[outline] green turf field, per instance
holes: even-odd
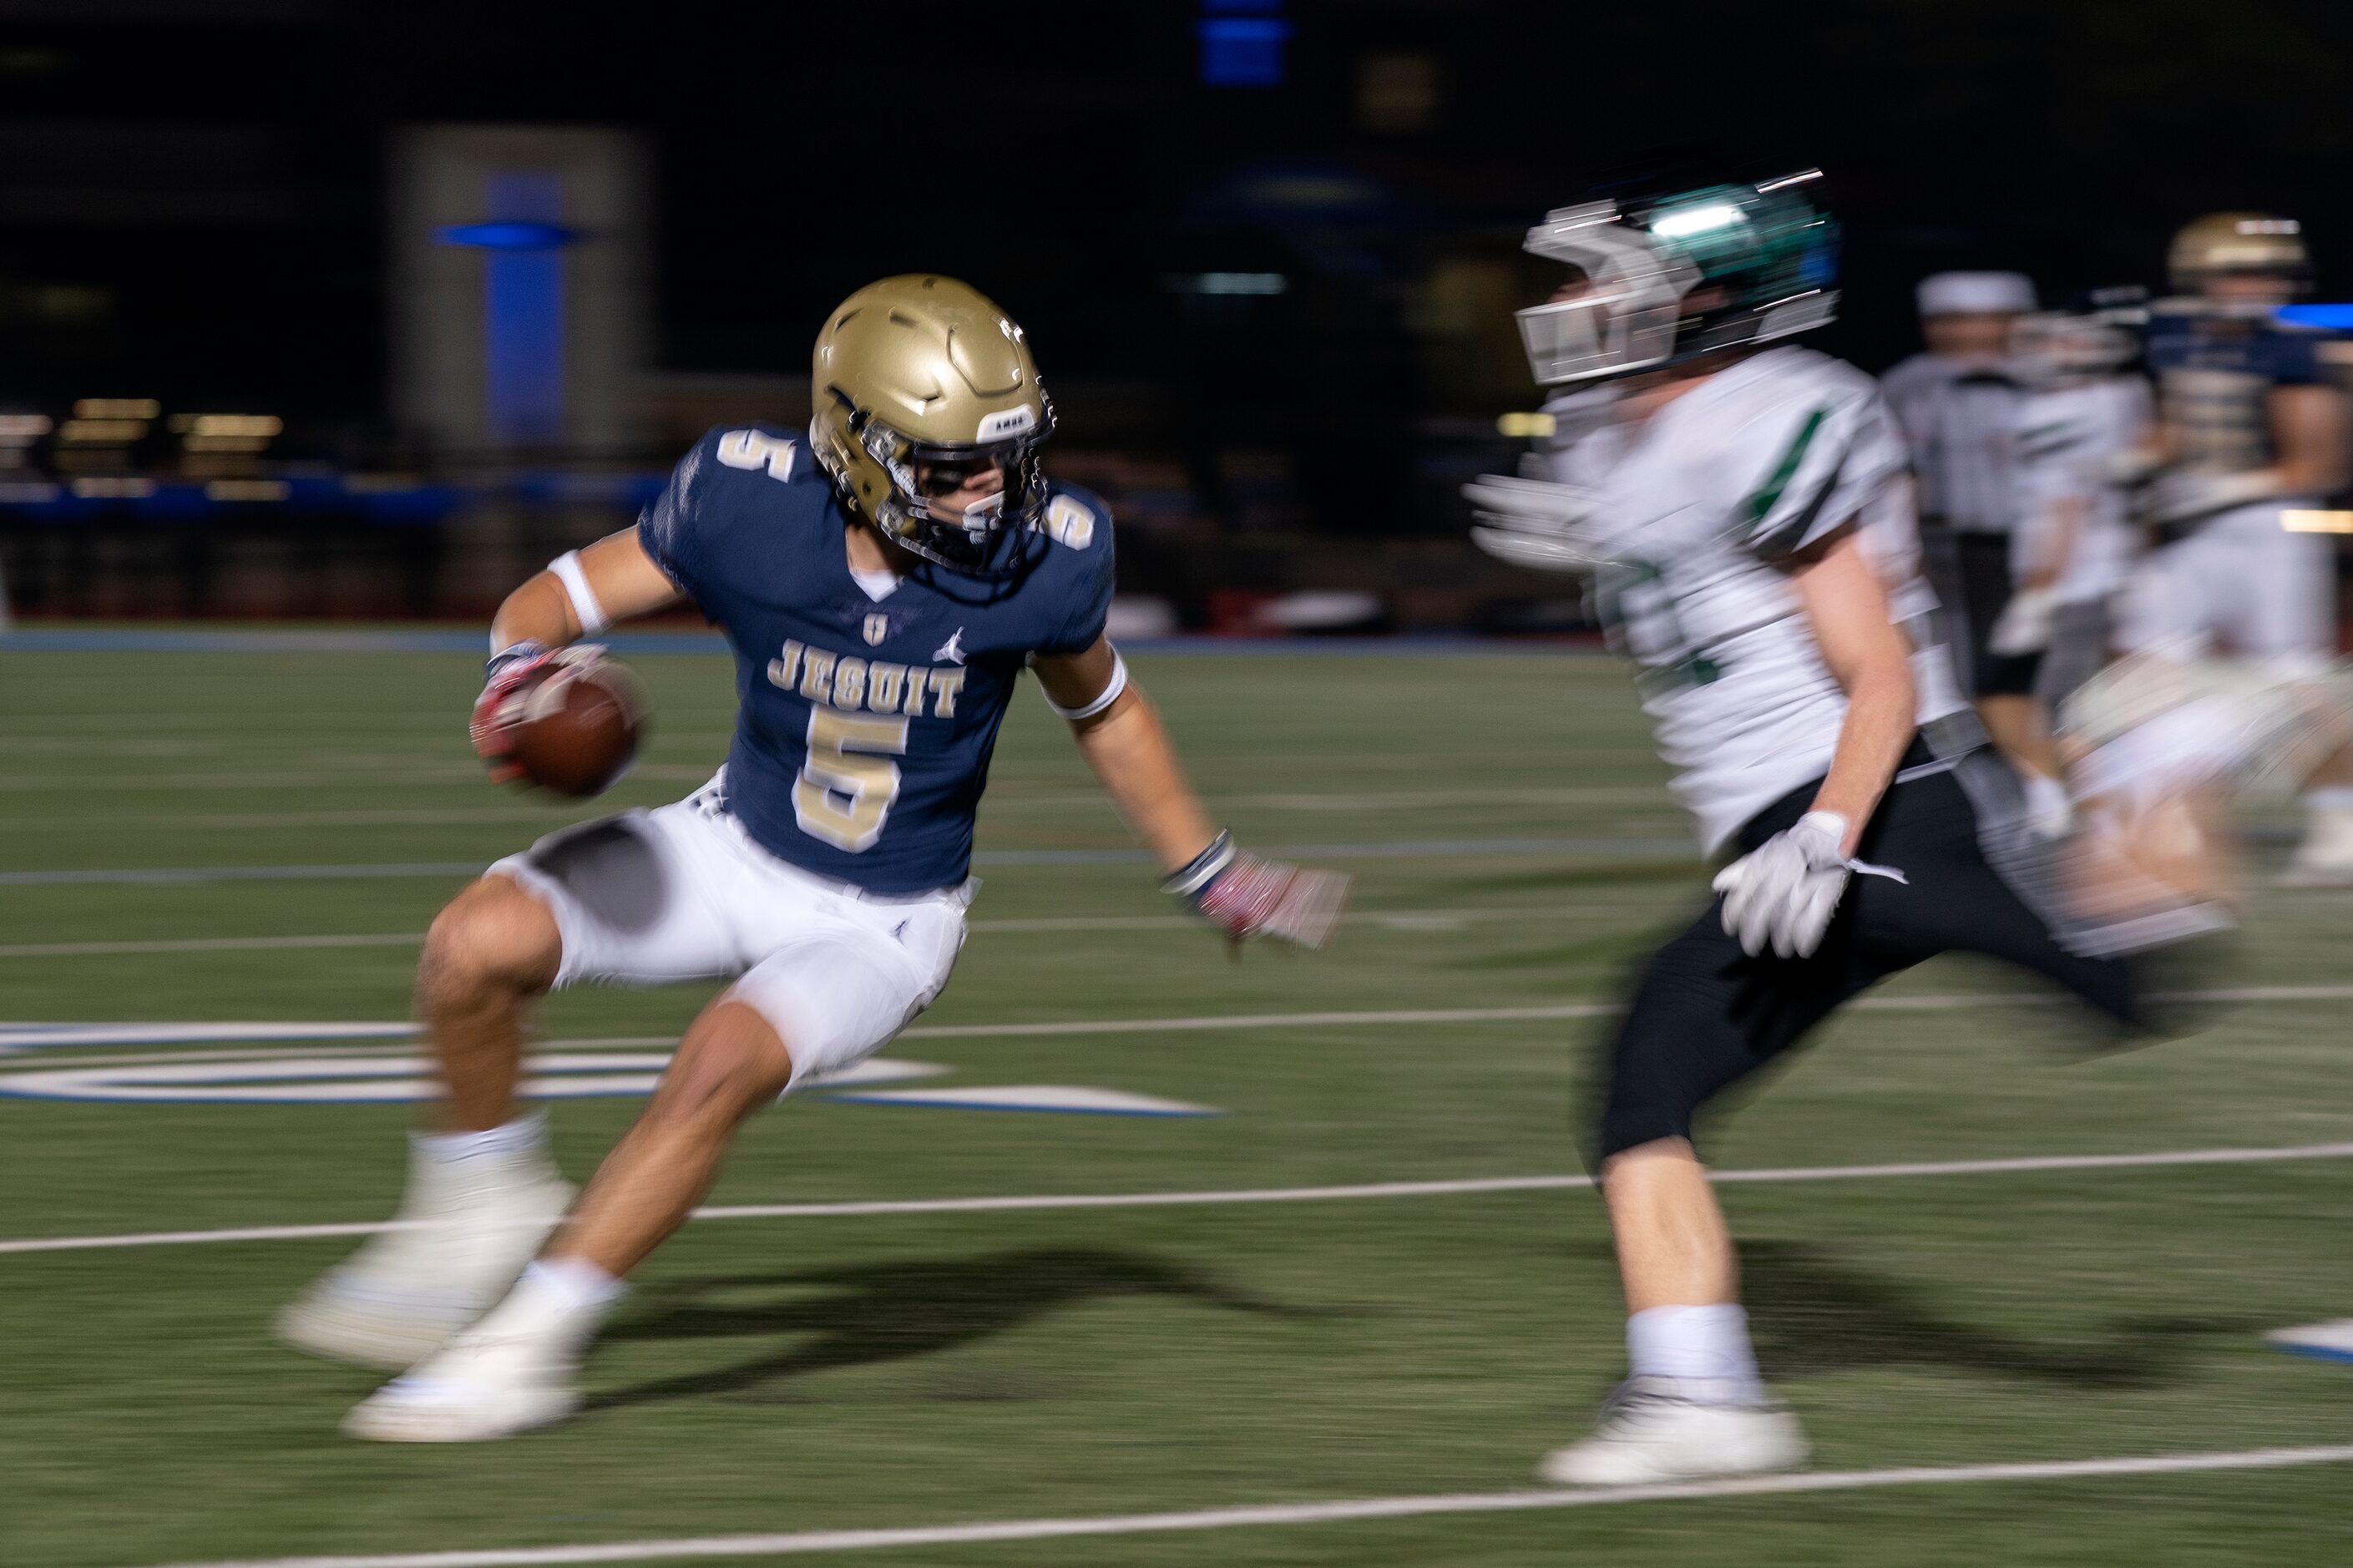
[[[270,1314],[352,1239],[280,1238],[0,1253],[0,1565],[97,1568],[973,1524],[1393,1498],[1470,1499],[1467,1512],[848,1550],[828,1560],[1003,1568],[1102,1564],[2340,1564],[2353,1558],[2353,1465],[2007,1479],[1508,1510],[1544,1449],[1577,1436],[1620,1370],[1620,1321],[1604,1228],[1589,1191],[1514,1188],[1262,1201],[717,1219],[692,1224],[649,1266],[587,1368],[591,1409],[564,1427],[481,1449],[386,1449],[343,1441],[335,1422],[375,1382],[274,1344]],[[1084,1085],[1221,1110],[1167,1119],[798,1102],[753,1125],[712,1201],[724,1205],[1264,1190],[1573,1174],[1570,1106],[1593,1019],[1526,1014],[1610,999],[1624,964],[1695,900],[1700,876],[1620,671],[1604,660],[1543,653],[1365,656],[1161,653],[1137,659],[1203,790],[1247,843],[1310,847],[1359,876],[1357,917],[1323,958],[1227,957],[1171,913],[1142,865],[1039,856],[1126,843],[1042,703],[1016,700],[981,825],[986,885],[955,986],[891,1057],[952,1068],[929,1085]],[[2308,1159],[1748,1181],[1726,1186],[1765,1370],[1810,1426],[1821,1471],[2107,1460],[2353,1444],[2353,1371],[2265,1349],[2264,1329],[2353,1312],[2353,1160]],[[0,653],[0,872],[480,864],[568,817],[481,783],[462,735],[479,667],[462,653]],[[1948,960],[1848,1017],[1715,1135],[1711,1153],[1729,1172],[2353,1143],[2351,898],[2279,891],[2263,899],[2234,987],[2277,988],[2191,1041],[2067,1066],[2064,1017],[2000,1001],[2019,983]],[[0,1021],[399,1021],[418,932],[458,872],[0,884]],[[0,1100],[0,1241],[375,1220],[396,1200],[406,1107]],[[681,795],[723,756],[732,698],[720,658],[641,657],[661,728],[617,804]],[[397,1042],[227,1041],[19,1051],[0,1071],[388,1056]],[[565,995],[544,1012],[549,1037],[624,1053],[683,1026],[706,989]],[[566,1170],[584,1177],[634,1107],[612,1098],[554,1107]],[[1164,1026],[984,1033],[974,1026],[1164,1022]]]

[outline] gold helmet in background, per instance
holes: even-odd
[[[2168,251],[2168,271],[2176,289],[2193,293],[2210,278],[2228,274],[2270,276],[2300,289],[2308,281],[2309,259],[2297,221],[2266,214],[2225,212],[2205,215],[2186,225],[2175,237]]]
[[[1000,542],[1034,523],[1047,500],[1036,454],[1055,421],[1021,330],[995,304],[964,282],[932,273],[885,278],[857,291],[831,313],[815,345],[812,385],[811,447],[845,503],[892,541],[925,559],[961,572],[986,575],[1008,552]],[[1004,479],[1001,492],[951,514],[939,501],[962,488],[980,465],[995,465]]]

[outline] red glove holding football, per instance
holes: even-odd
[[[1318,950],[1327,946],[1339,923],[1353,880],[1345,875],[1265,860],[1237,851],[1229,831],[1223,832],[1188,865],[1165,879],[1163,887],[1226,935],[1234,945],[1261,935]]]
[[[470,719],[470,736],[474,748],[488,766],[492,782],[503,784],[524,779],[525,772],[513,757],[512,733],[523,716],[522,697],[534,672],[553,661],[559,654],[534,641],[523,640],[498,652],[487,662],[485,687],[474,703]]]

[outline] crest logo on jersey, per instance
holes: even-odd
[[[878,612],[867,614],[864,618],[862,631],[865,642],[870,646],[878,646],[887,639],[890,634],[890,620],[887,615]]]
[[[958,626],[947,641],[935,650],[933,658],[936,661],[958,665],[965,664],[965,655],[961,644],[963,627]]]

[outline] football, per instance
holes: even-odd
[[[626,667],[606,658],[579,662],[553,661],[533,673],[514,696],[507,738],[511,756],[530,783],[565,796],[586,797],[602,794],[624,773],[636,755],[644,731],[647,706],[640,682]]]

